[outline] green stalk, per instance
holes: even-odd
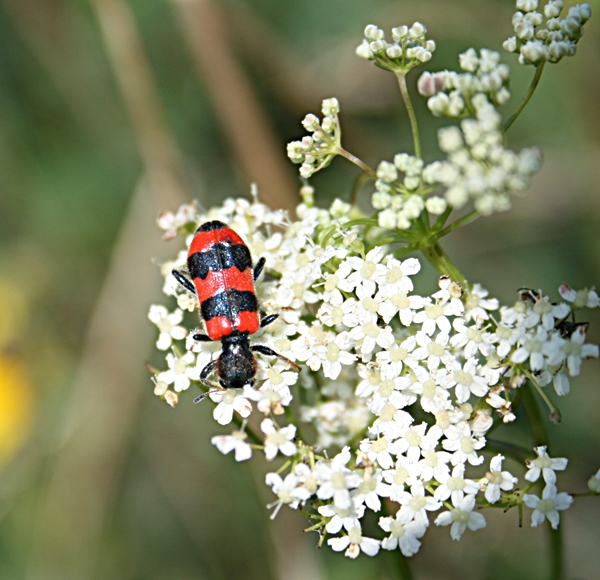
[[[478,219],[481,215],[475,209],[473,211],[458,219],[443,229],[436,233],[431,236],[430,239],[432,241],[436,241],[452,232],[453,231]]]
[[[564,555],[564,546],[562,528],[560,524],[556,530],[552,529],[548,521],[548,526],[550,547],[551,569],[551,574],[550,578],[553,580],[564,580],[565,576]]]
[[[420,249],[427,259],[441,275],[449,275],[452,280],[460,284],[464,288],[466,288],[466,281],[464,277],[457,267],[446,253],[440,244],[438,242]]]
[[[412,572],[407,558],[402,553],[399,548],[392,551],[387,551],[388,569],[391,576],[403,580],[413,580]]]
[[[374,170],[357,157],[347,151],[340,146],[335,149],[333,153],[340,155],[344,157],[356,165],[375,179],[378,179],[375,170]]]
[[[550,411],[550,417],[551,421],[557,424],[561,422],[561,414],[559,410],[552,402],[546,393],[539,384],[531,372],[526,369],[523,369],[524,374],[526,375],[531,383],[536,389],[548,407]]]
[[[504,126],[504,132],[506,133],[515,120],[516,120],[529,101],[533,94],[540,80],[543,69],[546,61],[542,61],[536,68],[536,71],[528,90],[523,99],[513,114],[506,122]]]
[[[420,139],[418,125],[416,115],[411,101],[406,82],[405,73],[398,71],[396,75],[403,100],[407,110],[411,126],[415,152],[415,157],[422,158],[421,144]]]
[[[547,445],[548,443],[548,438],[544,421],[538,402],[533,392],[531,384],[527,383],[521,388],[522,396],[522,401],[526,411],[532,432],[534,446]]]

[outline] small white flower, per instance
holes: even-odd
[[[262,432],[266,434],[264,446],[265,457],[269,462],[276,457],[279,452],[288,457],[296,454],[297,450],[297,446],[293,441],[296,435],[296,426],[292,424],[278,429],[271,419],[266,418],[261,423],[260,427]]]
[[[391,534],[381,542],[382,549],[391,550],[399,548],[404,556],[409,557],[415,554],[419,551],[421,544],[419,540],[424,534],[427,528],[426,523],[421,521],[414,521],[404,523],[397,519],[397,513],[396,517],[383,517],[379,519],[379,526],[386,532]]]
[[[417,482],[410,487],[410,492],[400,492],[398,500],[402,507],[400,509],[396,517],[405,524],[413,520],[428,523],[426,511],[437,511],[442,504],[433,497],[425,494],[425,490],[422,482]]]
[[[534,449],[538,456],[536,459],[527,459],[526,464],[528,468],[525,478],[527,481],[536,482],[542,474],[546,484],[553,485],[556,481],[556,475],[555,471],[561,471],[567,468],[568,459],[564,458],[552,458],[547,455],[547,446],[540,446]]]
[[[164,306],[156,305],[151,305],[148,317],[158,328],[160,332],[156,345],[159,350],[166,350],[171,347],[172,340],[181,340],[187,336],[187,330],[183,327],[178,325],[183,321],[183,312],[178,309],[169,314],[167,310]]]
[[[485,496],[489,503],[495,503],[500,499],[501,491],[507,491],[513,489],[518,480],[509,471],[501,471],[502,466],[503,456],[499,454],[491,459],[490,464],[490,471],[487,472],[485,477],[480,481],[486,486],[485,491]]]
[[[453,540],[459,540],[466,529],[468,528],[473,531],[486,527],[486,520],[482,514],[473,511],[475,506],[475,495],[467,495],[457,502],[453,501],[454,509],[444,512],[437,517],[434,523],[439,526],[451,525],[450,533]]]
[[[361,476],[346,467],[346,464],[351,460],[350,447],[345,447],[342,451],[335,456],[330,462],[318,462],[315,468],[315,475],[321,484],[317,492],[318,499],[328,499],[333,498],[335,507],[342,510],[352,508],[353,502],[349,490],[358,487],[362,480]]]
[[[337,507],[333,504],[329,504],[321,506],[317,509],[318,513],[326,518],[331,518],[325,527],[326,531],[330,534],[336,534],[343,528],[347,531],[357,526],[360,526],[360,520],[363,516],[365,511],[365,506],[356,502],[352,501],[348,509],[342,509]]]
[[[348,531],[348,535],[336,538],[332,538],[328,540],[328,545],[336,552],[346,550],[345,555],[351,558],[356,558],[361,551],[369,556],[374,556],[378,553],[380,546],[380,541],[371,538],[363,537],[360,526],[356,526]]]
[[[465,464],[461,463],[453,467],[452,475],[440,480],[441,485],[436,488],[434,495],[435,499],[440,501],[444,501],[451,497],[453,505],[457,505],[466,495],[475,495],[479,490],[478,483],[472,480],[464,478],[465,468]]]
[[[211,442],[222,454],[227,454],[233,450],[235,451],[235,460],[238,462],[244,461],[250,459],[252,455],[252,447],[246,442],[247,436],[245,432],[236,430],[231,433],[231,435],[221,435],[212,437]]]
[[[213,412],[213,417],[219,424],[224,425],[229,424],[233,418],[233,412],[236,411],[241,417],[246,418],[250,415],[252,408],[251,404],[239,389],[228,389],[226,390],[212,392],[209,396],[213,402],[218,403]]]
[[[293,509],[297,509],[299,505],[311,497],[311,492],[299,483],[298,477],[294,474],[290,473],[283,479],[276,473],[267,473],[265,480],[266,484],[271,487],[273,492],[278,496],[278,501],[268,505],[269,508],[275,508],[270,518],[274,520],[282,505],[287,504]]]
[[[182,356],[177,358],[173,353],[166,354],[166,359],[169,369],[157,375],[156,379],[167,384],[174,384],[174,390],[178,392],[189,389],[190,383],[190,379],[198,379],[197,370],[191,366],[195,361],[194,354],[188,351]]]
[[[553,529],[557,529],[560,521],[560,516],[558,512],[569,508],[573,501],[573,497],[565,492],[557,493],[556,486],[549,484],[543,489],[542,498],[531,494],[524,494],[523,501],[529,508],[533,509],[531,526],[536,527],[542,523],[547,518]]]

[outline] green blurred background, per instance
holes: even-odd
[[[250,181],[257,182],[263,199],[274,206],[293,207],[298,186],[296,168],[285,159],[285,143],[304,134],[299,122],[307,112],[319,112],[321,100],[335,95],[340,101],[345,147],[371,165],[411,148],[408,123],[393,77],[353,55],[368,22],[386,28],[421,20],[439,45],[429,69],[457,68],[457,54],[472,46],[498,49],[511,33],[512,0],[222,0],[0,0],[0,578],[10,580],[161,579],[317,579],[391,578],[392,557],[349,559],[315,548],[317,536],[303,534],[304,517],[286,510],[271,523],[264,505],[273,498],[262,482],[267,467],[258,462],[239,465],[218,453],[208,440],[216,432],[210,404],[194,406],[187,397],[173,411],[154,396],[144,360],[160,361],[152,351],[155,329],[146,319],[148,304],[161,300],[158,262],[174,255],[180,242],[163,242],[154,222],[159,212],[195,198],[207,207],[229,196],[247,195]],[[510,132],[511,147],[542,145],[546,162],[527,197],[515,201],[513,212],[481,220],[447,238],[447,249],[466,275],[510,304],[521,286],[540,288],[554,297],[561,281],[580,288],[600,281],[599,195],[600,161],[600,37],[597,13],[588,24],[576,57],[546,68],[538,92]],[[488,528],[452,543],[447,529],[430,528],[420,553],[410,561],[417,578],[547,578],[546,531],[517,527],[517,515],[486,512]],[[561,490],[584,491],[587,478],[599,468],[600,365],[589,360],[567,399],[559,401],[565,422],[549,427],[553,455],[570,457],[569,471],[558,479]],[[583,497],[564,517],[568,578],[594,579],[600,568],[600,501]],[[346,199],[358,170],[339,158],[313,181],[320,204],[337,195]],[[435,121],[427,116],[424,101],[416,97],[426,157],[436,156]],[[511,111],[525,91],[533,71],[502,55],[513,67]],[[590,340],[600,342],[600,316],[591,312]],[[423,291],[432,291],[433,275],[423,276]],[[530,442],[527,430],[516,428],[525,445]]]

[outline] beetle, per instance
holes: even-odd
[[[255,289],[255,281],[264,269],[266,259],[261,257],[253,268],[249,249],[240,236],[226,224],[216,219],[202,224],[196,231],[188,251],[187,264],[191,281],[180,270],[173,270],[172,274],[183,287],[197,296],[199,301],[199,315],[206,328],[206,334],[194,334],[193,339],[199,341],[221,341],[222,351],[217,359],[207,364],[200,373],[200,382],[213,389],[195,398],[193,403],[198,403],[211,393],[227,389],[240,389],[247,385],[254,386],[257,370],[257,363],[254,353],[281,358],[298,371],[300,367],[289,359],[264,345],[250,345],[249,336],[276,320],[279,315],[273,314],[261,317]],[[218,383],[207,378],[215,371]]]

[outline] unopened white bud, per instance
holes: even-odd
[[[393,44],[388,46],[386,50],[386,54],[389,58],[393,59],[397,59],[401,57],[402,55],[402,51],[401,47],[397,44]]]
[[[366,26],[364,33],[365,38],[370,41],[376,41],[384,38],[385,35],[383,30],[374,25],[371,24]]]
[[[415,219],[419,217],[425,206],[424,201],[422,197],[418,195],[411,195],[405,202],[403,208],[403,212],[405,216],[409,219]]]
[[[450,153],[459,149],[463,146],[463,141],[461,133],[458,127],[452,126],[448,127],[442,128],[438,131],[438,139],[440,148],[446,153]]]
[[[400,43],[406,40],[408,36],[408,27],[406,26],[399,26],[401,27],[396,27],[392,29],[392,37],[394,41]]]
[[[357,47],[355,53],[356,51],[357,56],[362,57],[360,58],[370,59],[372,56],[372,54],[369,43],[366,39],[363,39],[362,43]]]
[[[536,10],[538,6],[538,0],[517,0],[516,4],[516,8],[524,12],[530,12]]]
[[[412,191],[418,188],[420,184],[421,181],[420,176],[406,176],[403,182],[407,190]]]
[[[433,96],[444,88],[445,76],[443,73],[436,73],[424,72],[419,79],[417,83],[417,87],[419,92],[422,96],[429,97]]]
[[[470,72],[476,72],[479,66],[479,59],[476,52],[474,48],[469,48],[467,51],[459,55],[459,62],[461,69]]]
[[[378,191],[371,196],[371,203],[375,209],[384,209],[390,206],[391,201],[392,197],[389,193]]]
[[[379,165],[377,169],[377,177],[383,181],[387,183],[391,183],[398,178],[398,173],[396,168],[393,163],[386,161],[382,161]]]
[[[409,30],[408,33],[410,38],[414,39],[418,39],[422,38],[426,34],[427,30],[423,24],[419,22],[415,22]]]
[[[322,101],[322,113],[327,116],[333,115],[337,115],[339,112],[339,103],[337,98],[329,98]]]
[[[547,19],[554,18],[558,17],[563,7],[561,1],[560,5],[556,2],[549,2],[544,8],[544,14]]]
[[[428,212],[435,215],[439,215],[443,213],[446,209],[448,204],[446,200],[441,197],[437,196],[432,196],[426,200],[425,205]]]
[[[388,229],[393,229],[396,227],[397,219],[396,212],[390,209],[385,209],[378,214],[378,223],[380,227]]]
[[[513,36],[504,41],[503,45],[502,45],[505,50],[512,53],[517,51],[517,40],[516,36]]]
[[[498,105],[502,105],[506,103],[510,99],[511,95],[509,91],[509,90],[504,87],[503,87],[499,89],[495,96],[495,100]]]
[[[439,92],[439,93],[433,96],[427,101],[427,105],[431,112],[436,116],[442,116],[446,110],[449,104],[449,98],[447,94],[443,92]]]
[[[521,48],[520,51],[522,57],[528,61],[532,63],[536,64],[544,60],[545,54],[545,47],[540,41],[534,40],[526,42]]]
[[[319,119],[313,114],[309,114],[303,119],[302,124],[306,130],[313,132],[319,128]]]
[[[534,33],[535,31],[533,26],[529,23],[524,20],[522,20],[514,26],[514,30],[517,37],[522,40],[528,40],[534,37]]]
[[[369,46],[372,53],[376,55],[382,53],[386,50],[388,45],[386,41],[384,40],[379,40],[371,42]]]

